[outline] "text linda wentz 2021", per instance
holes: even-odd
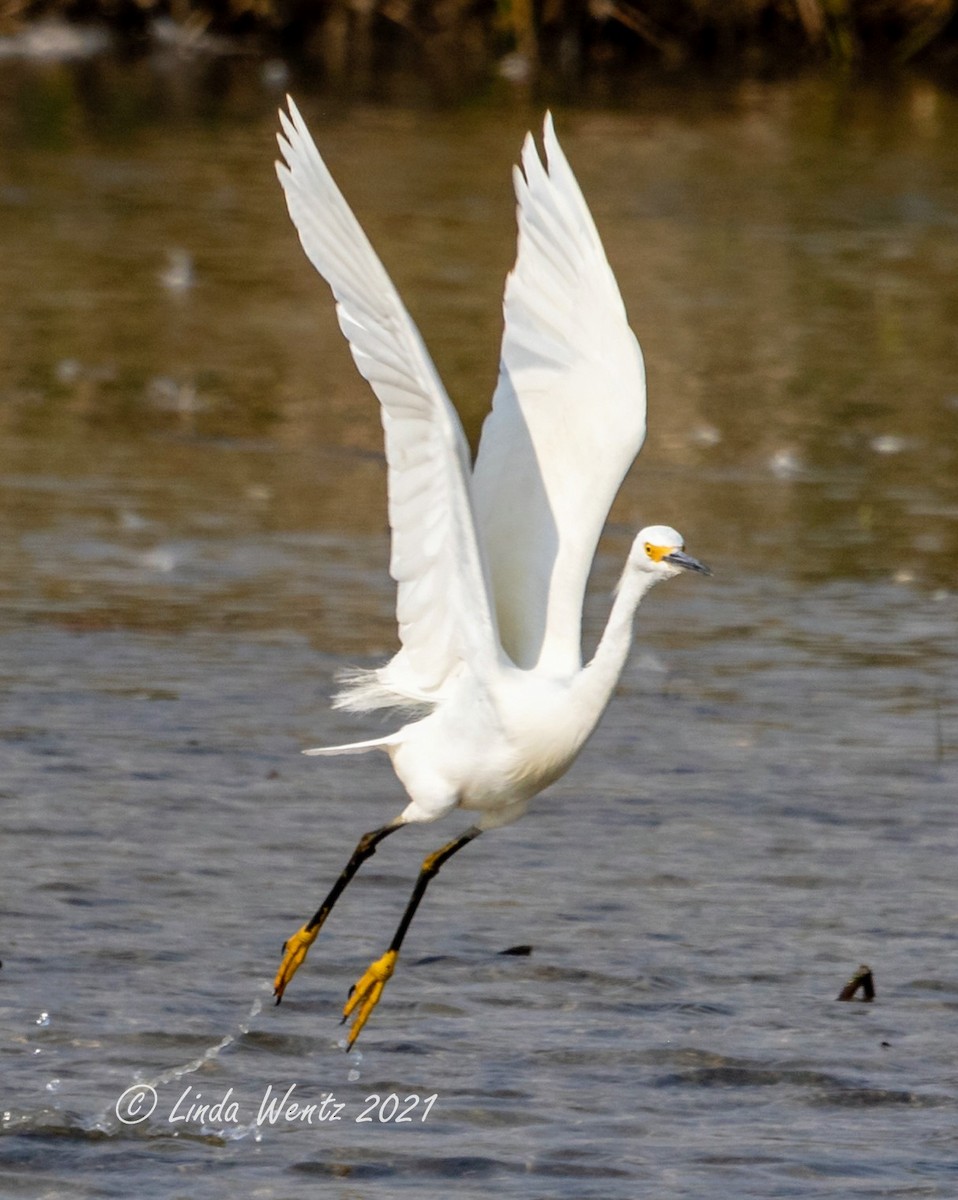
[[[204,1098],[203,1093],[188,1085],[175,1099],[166,1116],[168,1124],[203,1126],[221,1124],[239,1125],[253,1121],[257,1126],[290,1124],[315,1125],[347,1120],[355,1123],[408,1124],[425,1122],[438,1098],[438,1093],[429,1094],[369,1093],[359,1105],[339,1101],[333,1093],[324,1093],[317,1099],[293,1099],[298,1085],[293,1082],[284,1089],[268,1084],[255,1111],[250,1106],[245,1112],[232,1087],[216,1099]],[[148,1084],[134,1084],[122,1093],[115,1105],[116,1114],[121,1123],[128,1125],[141,1124],[153,1115],[159,1103],[159,1096],[155,1088]]]

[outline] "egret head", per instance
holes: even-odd
[[[630,554],[630,562],[637,569],[662,579],[680,574],[683,569],[711,575],[709,568],[685,552],[683,537],[671,527],[657,525],[644,528],[637,535]]]

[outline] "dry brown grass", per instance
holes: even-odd
[[[0,33],[10,33],[27,21],[56,16],[71,20],[106,22],[134,40],[155,17],[169,17],[186,28],[208,28],[266,48],[322,58],[331,67],[369,59],[376,46],[405,39],[428,56],[446,58],[452,72],[513,53],[515,70],[560,69],[570,73],[600,63],[627,65],[653,63],[668,69],[693,63],[735,69],[744,65],[772,70],[808,61],[867,62],[907,61],[923,56],[952,64],[958,54],[958,0],[0,0]]]

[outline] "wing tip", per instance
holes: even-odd
[[[276,135],[281,153],[291,169],[295,166],[294,160],[308,160],[314,157],[322,161],[311,134],[305,121],[292,96],[287,93],[286,98],[287,109],[279,108],[278,113],[280,128]]]
[[[294,127],[298,129],[305,129],[305,123],[300,111],[291,94],[287,93],[285,97],[286,109],[281,108],[278,110],[281,122],[291,122]]]
[[[557,165],[567,167],[571,171],[557,135],[551,110],[547,110],[543,121],[543,140],[550,178],[553,178]]]

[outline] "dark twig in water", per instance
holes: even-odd
[[[849,1001],[853,1000],[858,989],[862,989],[862,1001],[867,1002],[874,1000],[876,994],[873,976],[870,968],[866,965],[861,965],[843,988],[837,997],[838,1001]]]

